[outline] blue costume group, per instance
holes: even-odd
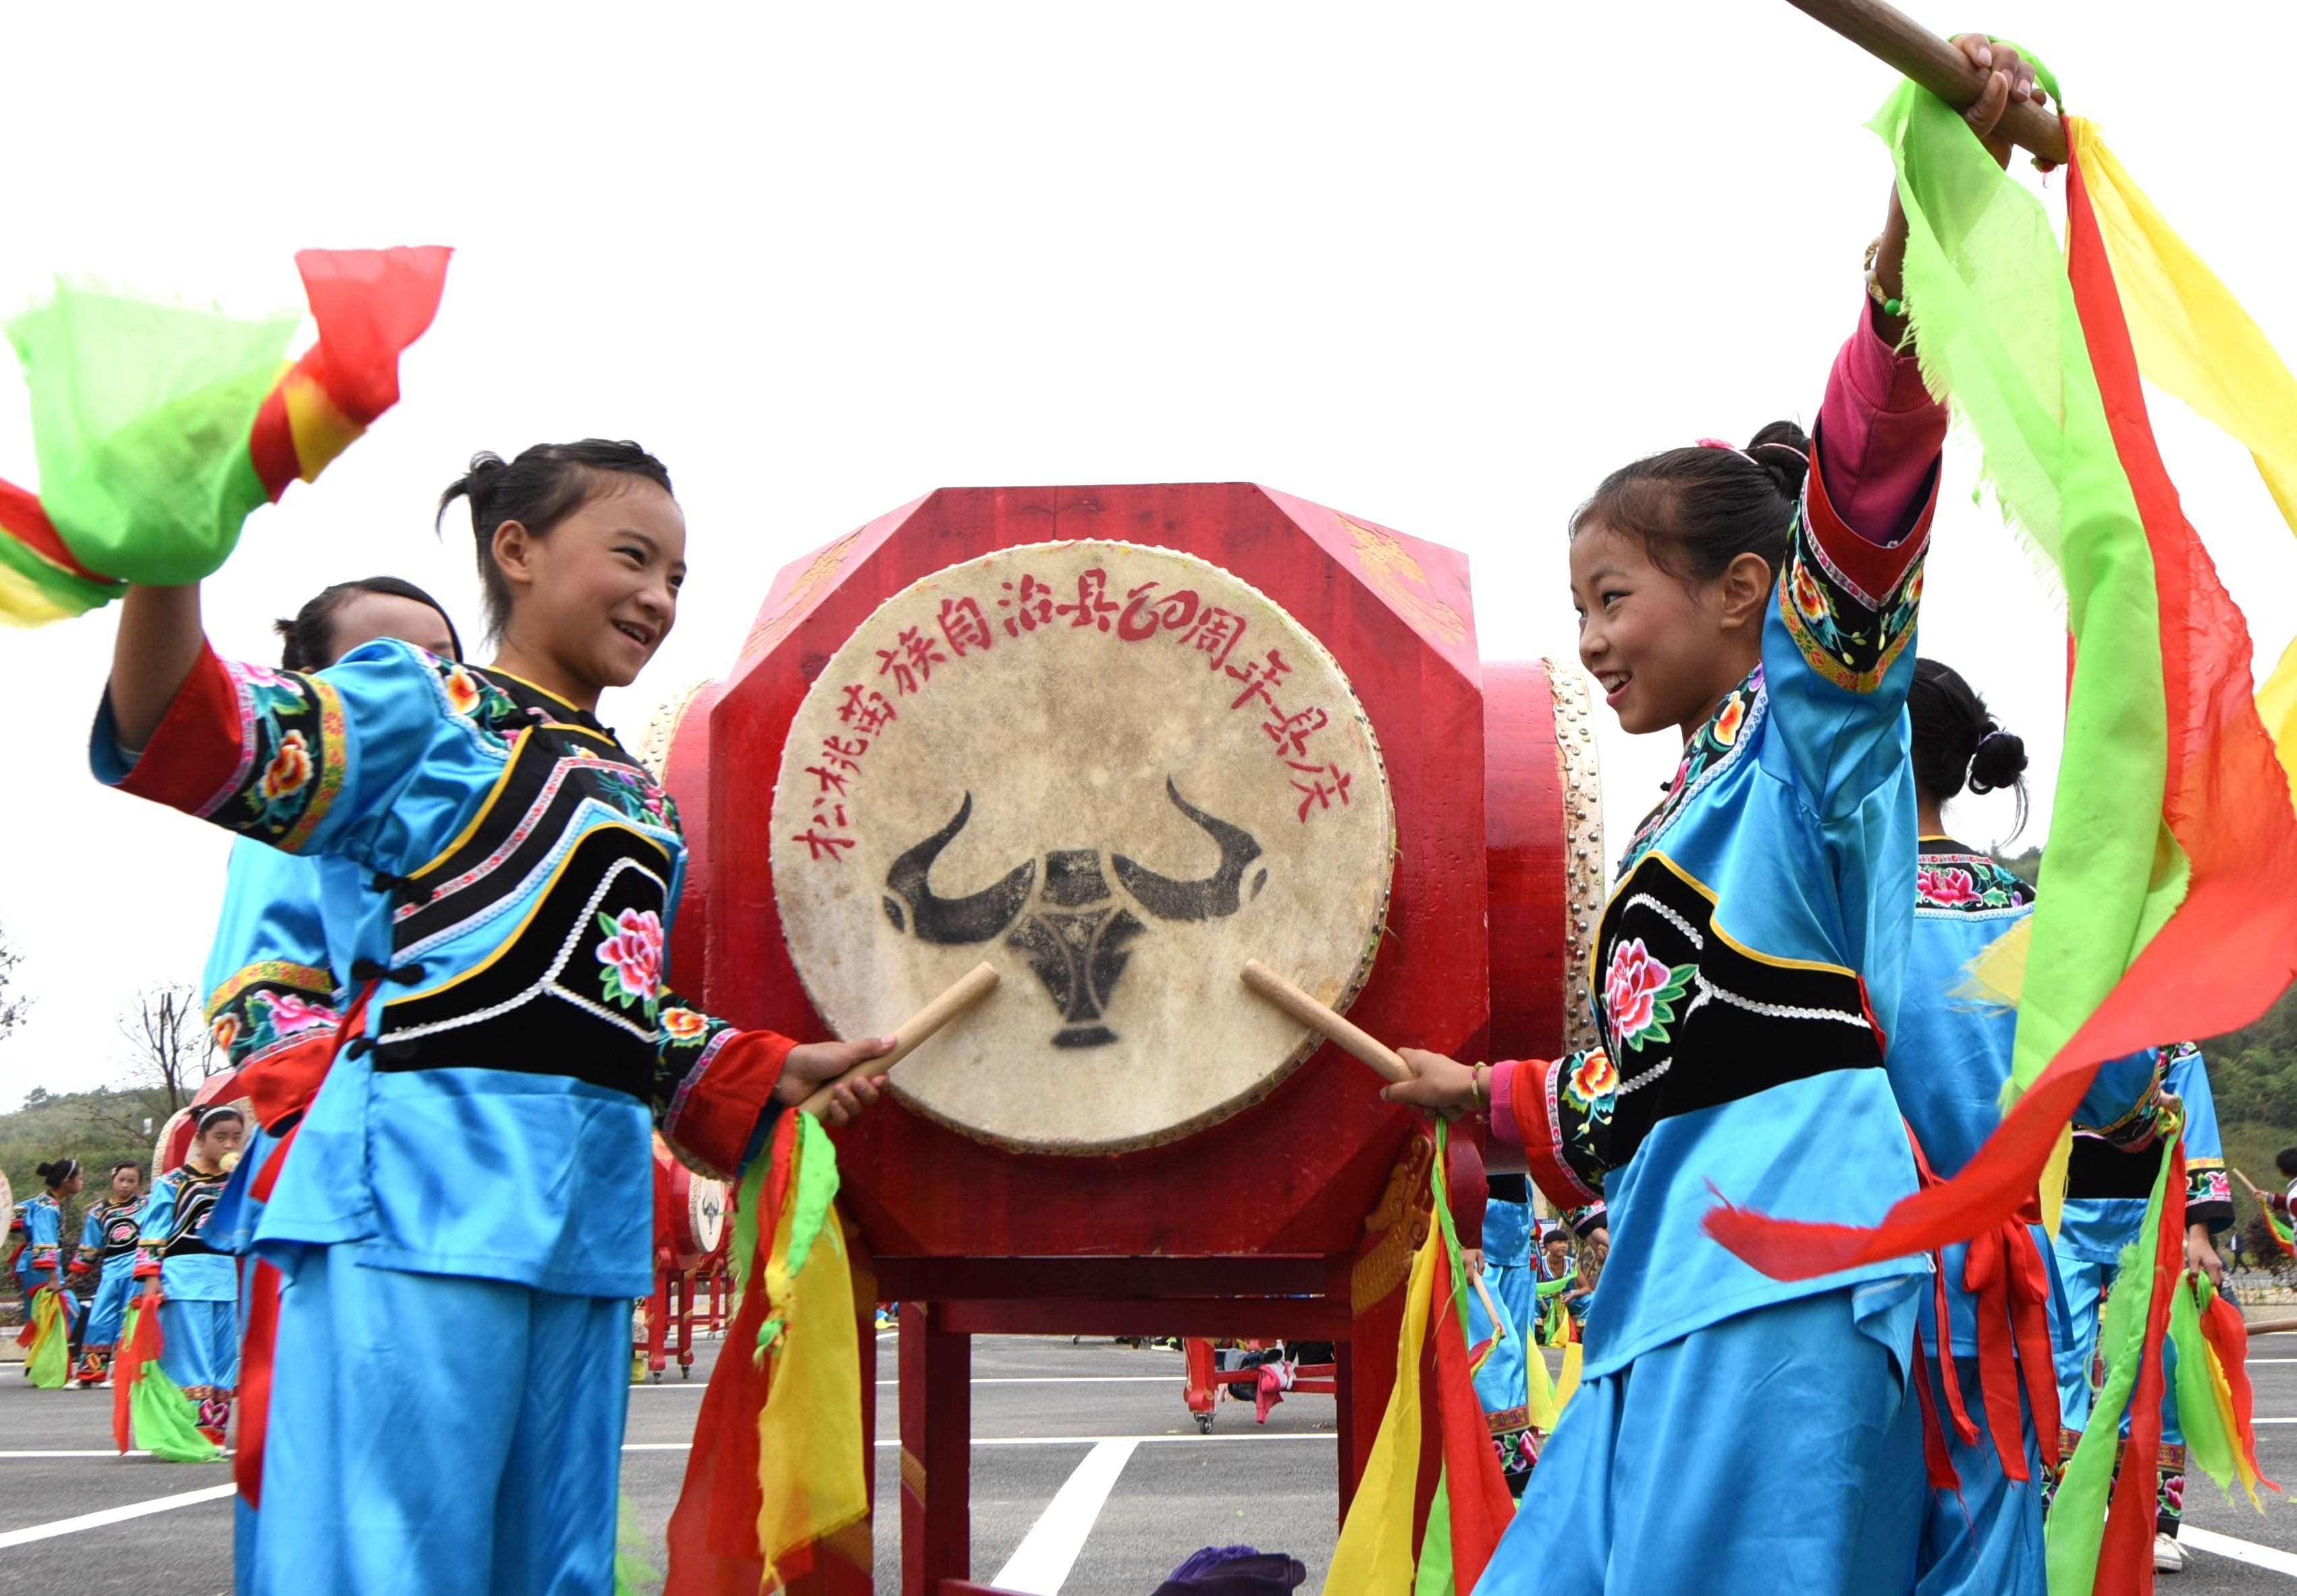
[[[267,1133],[218,1225],[279,1273],[255,1514],[242,1520],[241,1589],[252,1592],[599,1591],[611,1587],[630,1300],[649,1288],[653,1129],[700,1166],[732,1176],[764,1145],[788,1039],[731,1028],[686,1003],[663,980],[667,926],[686,860],[670,799],[595,717],[523,681],[387,641],[365,645],[326,670],[304,675],[202,657],[145,748],[131,759],[101,712],[91,754],[100,777],[318,864],[301,872],[237,862],[218,952],[218,1036],[249,1054],[243,1074]],[[324,1047],[322,1069],[281,1087],[255,1053],[342,1025],[349,1042]]]
[[[218,1445],[223,1442],[237,1384],[240,1360],[237,1268],[233,1255],[211,1244],[208,1223],[229,1177],[220,1169],[202,1172],[187,1164],[158,1176],[140,1214],[141,1236],[132,1271],[137,1283],[155,1287],[161,1294],[161,1369],[197,1409],[197,1427]]]
[[[84,1217],[78,1253],[73,1271],[95,1275],[95,1288],[81,1333],[81,1355],[74,1374],[79,1384],[94,1386],[106,1378],[134,1288],[134,1268],[142,1234],[141,1215],[149,1195],[142,1192],[125,1204],[108,1200],[91,1205]]]

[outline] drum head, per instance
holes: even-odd
[[[728,1187],[724,1182],[699,1174],[691,1174],[687,1190],[687,1238],[694,1255],[706,1258],[718,1253],[724,1238]]]
[[[1174,550],[1099,541],[1021,546],[934,573],[884,604],[824,666],[791,725],[774,794],[772,863],[777,903],[795,967],[817,1009],[842,1037],[884,1034],[984,958],[1003,975],[996,992],[921,1048],[891,1075],[892,1090],[919,1111],[969,1135],[1022,1150],[1081,1154],[1163,1144],[1223,1118],[1270,1091],[1319,1040],[1240,984],[1242,965],[1256,957],[1332,1006],[1345,1008],[1371,968],[1389,893],[1394,816],[1373,728],[1331,654],[1272,600],[1221,568]]]
[[[12,1196],[12,1190],[4,1172],[0,1172],[0,1214],[5,1214],[6,1218],[0,1221],[0,1225],[12,1225],[14,1218],[13,1210],[15,1200]]]
[[[149,1176],[153,1179],[183,1163],[187,1154],[192,1133],[193,1111],[189,1106],[177,1110],[162,1123],[155,1141]]]

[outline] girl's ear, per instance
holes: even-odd
[[[533,538],[520,521],[506,520],[498,525],[490,542],[491,557],[506,580],[515,588],[531,585],[534,580],[533,562],[535,550],[539,539]]]
[[[1725,629],[1754,629],[1759,632],[1775,576],[1770,564],[1758,555],[1744,551],[1735,556],[1712,586],[1718,600],[1718,618]]]

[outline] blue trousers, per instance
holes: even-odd
[[[1913,1590],[1927,1494],[1917,1398],[1907,1378],[1904,1358],[1857,1327],[1848,1288],[1755,1310],[1692,1333],[1580,1386],[1534,1468],[1519,1510],[1475,1591],[1478,1596],[1895,1596]]]
[[[127,1306],[136,1294],[131,1258],[124,1258],[103,1268],[82,1337],[83,1345],[111,1347],[118,1344]]]
[[[569,1296],[496,1281],[362,1268],[346,1246],[307,1248],[286,1279],[282,1297],[252,1567],[240,1596],[609,1596],[613,1585],[620,1453],[628,1395],[629,1301]]]
[[[2046,1596],[2047,1588],[2040,1455],[2031,1413],[2020,1392],[2021,1440],[2030,1477],[2021,1484],[2005,1475],[1988,1423],[1976,1357],[1956,1357],[1957,1381],[1967,1411],[1980,1432],[1974,1444],[1964,1444],[1953,1427],[1934,1359],[1926,1353],[1919,1377],[1928,1381],[1959,1483],[1959,1492],[1931,1491],[1918,1561],[1917,1596]]]
[[[2093,1396],[2089,1378],[2101,1331],[2101,1301],[2118,1276],[2118,1267],[2072,1258],[2061,1249],[2057,1260],[2070,1310],[2070,1334],[2057,1349],[2057,1371],[2062,1421],[2067,1429],[2079,1433],[2087,1427]],[[2162,1350],[2165,1377],[2161,1406],[2163,1443],[2181,1446],[2184,1439],[2179,1423],[2175,1385],[2176,1359],[2175,1347],[2165,1340]],[[2122,1418],[2122,1430],[2127,1433],[2127,1415]]]
[[[237,1302],[163,1299],[160,1311],[163,1344],[160,1364],[168,1378],[194,1397],[211,1387],[227,1395],[237,1385],[240,1346]]]

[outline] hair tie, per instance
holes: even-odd
[[[1719,439],[1709,437],[1701,437],[1695,440],[1695,447],[1716,449],[1737,454],[1752,463],[1752,457],[1737,446]]]
[[[1807,465],[1810,457],[1807,451],[1782,440],[1768,440],[1750,445],[1749,448],[1783,448],[1795,455]]]
[[[2008,735],[2001,728],[1997,727],[1987,731],[1973,746],[1972,757],[1974,760],[1979,753],[1990,742]]]

